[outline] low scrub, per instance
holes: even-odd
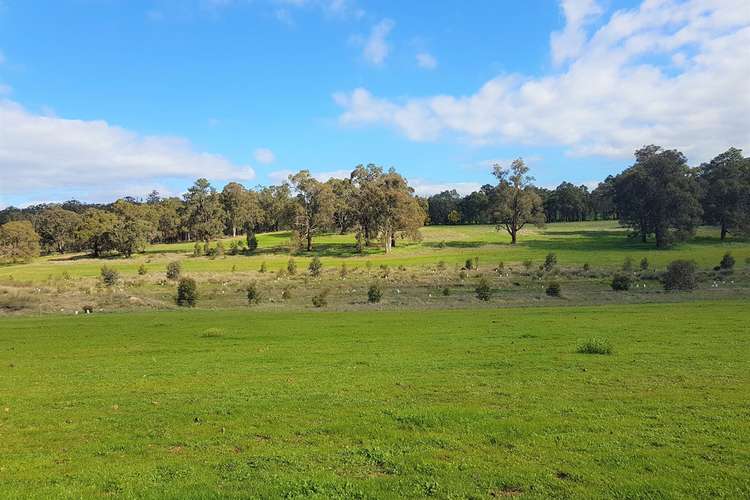
[[[378,303],[382,300],[383,292],[382,288],[379,284],[375,283],[369,287],[368,292],[368,302],[373,303]]]
[[[176,302],[178,306],[185,307],[194,307],[198,300],[198,291],[196,281],[191,278],[185,277],[180,279],[178,284]]]
[[[255,282],[250,282],[246,287],[246,296],[249,304],[251,305],[258,304],[261,299],[261,294]]]
[[[491,297],[491,288],[489,283],[486,278],[482,277],[476,287],[475,290],[476,297],[480,300],[485,301],[489,301]]]
[[[668,265],[667,270],[663,277],[664,289],[670,291],[674,290],[687,291],[694,290],[697,286],[697,280],[696,275],[697,267],[694,261],[681,260],[677,260],[672,262]]]
[[[576,351],[577,353],[586,354],[610,355],[613,351],[611,344],[605,339],[595,337],[590,339],[589,339],[579,345]]]
[[[629,274],[619,273],[613,276],[611,283],[611,288],[615,291],[625,291],[629,290],[632,284],[632,278]]]
[[[100,271],[100,275],[102,283],[106,286],[110,287],[115,286],[118,282],[120,278],[119,272],[115,269],[109,267],[105,265],[101,267]]]
[[[320,308],[324,307],[328,305],[327,298],[329,293],[329,289],[323,289],[312,297],[312,303],[315,307]]]
[[[180,278],[181,272],[181,263],[178,261],[169,262],[166,269],[166,277],[171,280],[176,280]]]
[[[554,281],[548,284],[545,292],[547,296],[554,297],[561,297],[562,288],[560,282]]]

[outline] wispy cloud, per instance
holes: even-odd
[[[436,58],[431,54],[427,52],[418,52],[416,56],[417,63],[420,68],[431,70],[437,68],[438,62]]]
[[[267,165],[273,163],[276,158],[274,153],[271,149],[265,148],[259,148],[254,151],[254,157],[257,162]]]
[[[371,64],[378,66],[384,63],[390,52],[391,46],[387,40],[388,36],[394,28],[395,24],[391,19],[384,19],[372,27],[369,36],[363,42],[363,58]]]

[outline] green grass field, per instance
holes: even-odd
[[[8,318],[0,320],[0,489],[3,497],[70,498],[112,496],[168,498],[212,497],[417,498],[491,498],[498,497],[623,498],[748,497],[750,493],[750,336],[750,309],[744,300],[686,304],[444,311],[440,312],[304,313],[279,314],[248,311],[200,311]],[[615,349],[612,355],[576,354],[577,344],[592,336],[607,338]]]
[[[670,261],[681,258],[693,259],[703,267],[714,267],[726,251],[732,251],[740,262],[750,257],[750,243],[746,240],[731,240],[720,242],[716,228],[702,228],[695,239],[666,250],[656,250],[652,241],[646,244],[627,238],[627,231],[612,221],[550,224],[543,229],[531,228],[523,232],[517,245],[511,247],[508,235],[490,226],[429,226],[422,229],[423,241],[418,243],[401,242],[388,256],[378,248],[368,248],[365,255],[355,254],[353,235],[324,235],[316,238],[314,253],[301,253],[297,258],[303,268],[313,254],[322,256],[323,264],[331,268],[346,262],[350,267],[363,266],[368,260],[373,265],[419,267],[433,265],[440,261],[450,264],[461,264],[468,258],[479,257],[482,262],[494,265],[500,262],[518,265],[528,259],[541,264],[548,252],[555,252],[561,264],[567,266],[588,264],[598,267],[618,267],[628,256],[639,262],[644,256],[654,265],[663,267]],[[74,277],[96,277],[103,262],[127,274],[134,274],[142,263],[164,266],[170,260],[180,259],[186,271],[196,273],[207,272],[220,273],[232,270],[257,270],[264,261],[272,271],[284,267],[289,257],[288,250],[289,232],[259,234],[259,249],[251,256],[227,256],[215,259],[205,257],[191,258],[193,243],[185,243],[150,246],[145,253],[131,258],[91,259],[81,255],[54,255],[41,258],[30,264],[0,267],[0,277],[38,282],[67,273]],[[231,239],[225,241],[227,249]]]

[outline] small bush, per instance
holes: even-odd
[[[368,302],[373,303],[379,303],[381,300],[383,295],[383,291],[380,285],[375,283],[369,287],[368,292]]]
[[[263,262],[262,262],[260,267],[259,270],[260,273],[266,273],[267,271],[267,265],[265,261]]]
[[[215,251],[215,255],[219,257],[223,257],[225,253],[225,249],[224,244],[222,241],[218,241],[216,245]]]
[[[595,337],[588,340],[584,342],[579,345],[576,351],[577,353],[586,354],[594,354],[607,355],[611,354],[613,350],[609,342],[605,339]]]
[[[286,277],[287,275],[288,274],[286,269],[284,268],[280,268],[277,272],[277,279],[282,279]]]
[[[288,285],[282,289],[282,296],[281,294],[282,299],[287,300],[291,299],[292,298],[292,294],[291,289],[292,291],[292,286]]]
[[[199,257],[203,255],[203,251],[202,246],[197,241],[194,245],[193,250],[193,256],[195,257]]]
[[[735,264],[735,259],[730,252],[726,252],[720,262],[719,267],[723,270],[730,270],[734,268]]]
[[[680,290],[687,291],[695,289],[697,285],[696,272],[696,265],[693,261],[681,260],[676,260],[669,264],[663,278],[663,282],[665,290]]]
[[[491,288],[489,283],[486,278],[482,277],[476,287],[475,290],[476,297],[480,300],[485,301],[489,301],[491,297]]]
[[[253,252],[257,249],[258,245],[257,238],[254,232],[250,231],[249,231],[246,238],[247,242],[247,249],[249,252]]]
[[[629,256],[625,258],[625,259],[622,266],[622,271],[624,272],[628,272],[628,273],[633,271],[633,259]]]
[[[237,255],[239,252],[239,246],[238,241],[234,240],[231,240],[229,244],[229,251],[230,255]]]
[[[555,281],[548,283],[546,290],[545,291],[546,295],[553,297],[557,297],[561,296],[561,286],[559,282]]]
[[[67,271],[63,271],[61,278],[66,281],[70,281],[72,279],[70,273]]]
[[[462,282],[463,281],[467,278],[467,274],[465,270],[461,270],[459,273],[459,278]]]
[[[316,277],[320,276],[323,266],[320,259],[316,254],[310,262],[308,268],[310,275]]]
[[[261,299],[261,295],[255,282],[250,282],[246,287],[246,296],[249,304],[251,305],[258,304]]]
[[[649,268],[649,262],[647,258],[645,256],[640,262],[640,270],[643,271],[647,271]]]
[[[583,267],[583,271],[588,272],[590,269],[590,265],[587,261],[587,263],[584,263]]]
[[[147,274],[148,272],[147,268],[146,268],[145,264],[141,264],[138,269],[138,275],[140,275],[142,276]]]
[[[323,289],[317,294],[312,297],[312,303],[315,307],[320,308],[327,306],[328,302],[327,301],[327,296],[329,293],[329,289]]]
[[[171,280],[176,280],[180,277],[181,273],[181,263],[178,261],[169,262],[166,269],[166,277]]]
[[[296,261],[292,258],[290,258],[287,264],[287,271],[289,275],[295,275],[297,270],[297,266]]]
[[[475,270],[479,270],[479,258],[475,256],[473,260],[473,267]]]
[[[342,263],[342,264],[339,271],[339,277],[342,279],[346,278],[348,274],[348,269],[346,263]]]
[[[390,273],[390,269],[388,265],[382,264],[380,267],[382,274],[381,273],[382,278],[386,279],[389,277]]]
[[[205,241],[204,245],[203,246],[203,254],[207,256],[213,255],[212,254],[212,252],[209,241]]]
[[[474,262],[473,259],[466,259],[464,267],[465,270],[472,270],[474,266]]]
[[[198,299],[197,285],[194,279],[187,277],[185,277],[180,279],[178,284],[176,302],[178,306],[187,307],[194,307]]]
[[[451,292],[450,288],[446,287],[445,286],[442,290],[442,295],[445,296],[450,296],[451,294]]]
[[[622,273],[618,273],[613,276],[611,283],[611,288],[616,291],[628,291],[632,283],[632,279],[630,275]]]
[[[116,270],[105,265],[100,268],[100,274],[101,280],[103,284],[109,287],[116,285],[119,280],[119,272]]]
[[[544,266],[543,264],[545,272],[550,272],[557,264],[557,258],[555,253],[548,253],[545,259]]]

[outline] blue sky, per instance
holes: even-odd
[[[491,181],[491,163],[526,157],[539,184],[552,187],[563,180],[591,184],[629,165],[634,147],[653,142],[684,150],[694,164],[733,146],[747,146],[750,104],[738,81],[746,81],[750,32],[750,5],[744,0],[697,1],[539,0],[508,2],[495,0],[423,2],[344,0],[0,0],[0,206],[75,198],[96,201],[147,193],[153,186],[165,193],[180,193],[199,175],[219,184],[236,179],[249,186],[279,182],[288,172],[306,168],[322,178],[345,173],[361,162],[397,167],[423,195],[453,186],[464,192]]]

